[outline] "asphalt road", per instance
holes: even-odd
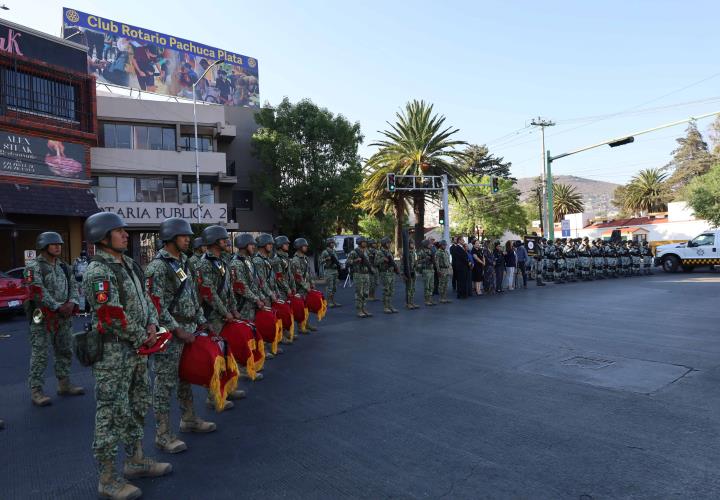
[[[356,320],[349,289],[338,294],[343,308],[330,310],[318,333],[303,337],[282,356],[267,363],[265,381],[248,385],[249,396],[232,410],[216,415],[202,407],[200,414],[219,423],[216,434],[184,436],[190,450],[168,458],[175,467],[171,477],[137,481],[147,498],[505,498],[559,499],[640,498],[720,498],[720,331],[719,324],[720,275],[693,273],[548,286],[461,301],[447,305]],[[92,393],[80,398],[55,398],[55,384],[50,369],[46,390],[54,396],[51,408],[35,408],[30,404],[26,380],[28,352],[24,320],[0,321],[0,334],[12,335],[0,341],[0,415],[8,427],[0,433],[0,497],[11,499],[75,499],[96,497],[96,469],[91,453],[94,399]],[[74,363],[73,379],[92,389],[90,372]],[[146,423],[146,449],[154,454],[151,416]],[[379,301],[370,308],[380,313]],[[205,393],[197,389],[196,402]]]

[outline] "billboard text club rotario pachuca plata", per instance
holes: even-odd
[[[97,16],[68,8],[63,8],[63,38],[88,46],[88,70],[101,82],[153,92],[192,99],[192,85],[212,63],[218,60],[223,61],[210,70],[205,77],[196,87],[196,96],[198,100],[226,105],[259,108],[258,60],[246,56]]]

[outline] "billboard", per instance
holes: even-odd
[[[58,38],[40,33],[4,20],[0,20],[0,53],[12,56],[21,56],[42,61],[50,64],[81,73],[86,71],[86,54],[81,48],[71,46],[65,43],[61,43]]]
[[[2,151],[0,161],[0,175],[9,175],[27,178],[29,176],[61,181],[86,180],[87,176],[85,159],[86,147],[81,145],[52,139],[25,135],[0,130],[0,147]]]
[[[192,84],[197,82],[195,93],[198,100],[218,104],[259,108],[258,62],[253,58],[146,29],[107,19],[68,8],[63,8],[63,38],[88,46],[87,64],[89,73],[95,75],[100,82],[185,98],[193,98]],[[197,79],[216,61],[222,61],[209,71],[201,81]]]

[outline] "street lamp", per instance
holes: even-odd
[[[200,183],[199,159],[198,144],[198,125],[196,107],[196,86],[214,66],[218,65],[222,61],[218,60],[210,65],[192,85],[193,101],[194,136],[195,160],[196,185],[197,201],[197,223],[201,224]]]

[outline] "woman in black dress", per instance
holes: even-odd
[[[483,255],[485,263],[483,269],[483,287],[486,295],[494,294],[495,289],[495,268],[494,270],[495,260],[492,251],[492,247],[490,242],[485,242],[483,250]]]
[[[494,249],[493,254],[495,265],[496,289],[496,293],[503,293],[503,282],[505,271],[505,257],[503,252],[501,243],[497,241]]]
[[[472,269],[472,277],[473,287],[476,295],[482,295],[482,286],[484,271],[484,266],[485,262],[483,252],[479,242],[475,240],[471,253],[474,265]]]

